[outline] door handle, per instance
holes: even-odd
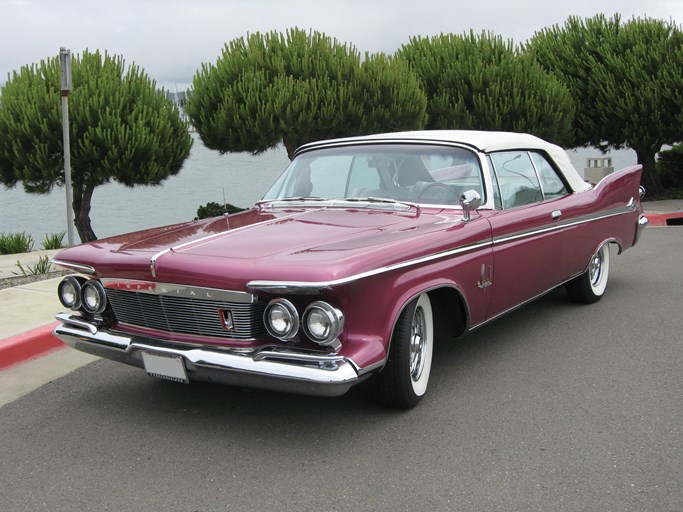
[[[562,214],[561,210],[556,210],[551,213],[551,216],[554,221],[561,219]]]

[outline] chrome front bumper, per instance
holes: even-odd
[[[264,389],[319,396],[338,396],[347,392],[349,388],[362,380],[352,360],[343,356],[297,352],[283,349],[222,349],[179,345],[156,339],[101,329],[80,317],[66,314],[59,314],[55,317],[62,322],[54,329],[54,334],[67,345],[84,352],[143,368],[142,352],[155,354],[182,357],[189,380],[214,382],[249,388]]]

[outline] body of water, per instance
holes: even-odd
[[[193,219],[199,206],[212,201],[219,203],[227,202],[241,207],[249,207],[259,200],[289,163],[285,149],[280,147],[258,156],[246,154],[232,154],[222,155],[205,147],[197,135],[193,134],[194,144],[190,155],[179,174],[168,179],[160,186],[128,188],[114,182],[97,188],[93,196],[91,218],[94,231],[99,238]],[[59,188],[47,195],[26,194],[20,183],[16,188],[0,190],[0,233],[26,232],[35,239],[34,249],[38,249],[46,234],[66,231],[66,204],[64,188]],[[588,148],[569,151],[573,164],[582,175],[587,158],[602,156],[598,150]],[[635,151],[627,150],[611,152],[614,168],[619,169],[636,163]],[[74,237],[78,243],[78,235],[74,229]]]
[[[258,156],[246,154],[232,154],[222,155],[205,147],[197,135],[193,133],[194,141],[191,153],[180,172],[164,181],[160,186],[152,187],[144,186],[129,188],[117,183],[110,183],[96,188],[92,200],[91,220],[94,231],[99,238],[142,229],[192,220],[195,216],[198,207],[212,201],[221,204],[225,202],[242,207],[250,207],[263,196],[269,187],[290,162],[284,148],[275,149]],[[20,184],[11,190],[0,186],[0,233],[26,232],[36,240],[34,248],[38,250],[45,234],[66,231],[66,202],[64,188],[56,188],[48,195],[26,194]],[[74,228],[75,241],[80,241]]]

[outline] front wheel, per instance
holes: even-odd
[[[568,295],[573,301],[588,304],[595,303],[603,296],[606,289],[609,275],[610,259],[609,244],[605,243],[600,248],[592,257],[587,269],[582,275],[566,284],[566,290]]]
[[[406,409],[414,407],[426,393],[431,369],[434,339],[432,310],[429,296],[425,292],[407,305],[400,315],[395,328],[391,343],[388,359],[384,368],[374,379],[374,390],[377,401],[391,407]]]

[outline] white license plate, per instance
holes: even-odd
[[[182,357],[176,356],[165,355],[147,352],[142,352],[142,359],[146,371],[150,376],[162,379],[183,383],[189,383],[185,366]]]

